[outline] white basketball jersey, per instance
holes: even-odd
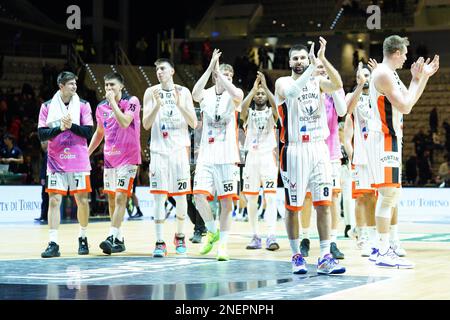
[[[237,136],[237,115],[236,108],[231,97],[227,91],[225,91],[219,95],[215,91],[215,86],[205,90],[200,106],[202,113],[202,133],[199,154],[197,160],[198,163],[220,164],[236,163],[240,162]]]
[[[176,105],[175,90],[166,91],[161,89],[161,93],[162,105],[158,113],[152,126],[150,148],[151,152],[163,154],[169,154],[176,150],[190,146],[190,138],[188,130],[188,125],[183,116]],[[183,87],[183,90],[179,93],[180,95],[179,99],[184,99],[187,89]]]
[[[277,146],[274,129],[275,125],[273,115],[272,108],[267,106],[264,110],[249,109],[248,117],[246,125],[247,127],[246,138],[244,146],[244,150],[251,152],[272,152],[275,147]]]
[[[370,100],[371,106],[374,111],[374,117],[369,122],[369,130],[380,132],[394,136],[401,139],[403,135],[403,114],[395,107],[391,103],[388,98],[376,90],[373,78],[371,78],[369,86]],[[391,72],[396,80],[394,84],[402,91],[406,90],[397,73],[389,68],[385,64],[381,64],[376,68],[383,68],[389,72]]]
[[[352,163],[359,165],[367,164],[366,146],[366,142],[368,135],[368,124],[369,120],[373,117],[373,110],[370,105],[369,95],[361,94],[357,103],[357,105],[353,112],[354,135],[353,144],[354,154]]]
[[[285,144],[315,141],[324,141],[329,135],[329,130],[327,122],[327,116],[325,106],[322,102],[322,97],[318,78],[311,77],[307,84],[302,88],[302,92],[298,98],[291,99],[286,98],[279,107],[279,114],[281,118],[282,130],[280,138]],[[285,77],[286,81],[295,81],[290,77]]]

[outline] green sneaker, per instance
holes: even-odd
[[[227,253],[226,246],[220,245],[219,246],[217,254],[217,261],[227,261],[231,259]]]
[[[214,233],[208,231],[206,237],[207,237],[206,242],[202,249],[200,250],[200,254],[203,255],[204,255],[208,253],[212,250],[214,243],[218,241],[220,237],[220,231],[218,230]]]

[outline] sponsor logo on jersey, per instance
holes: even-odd
[[[75,159],[77,155],[70,153],[70,148],[66,148],[63,150],[63,154],[60,154],[60,159]]]

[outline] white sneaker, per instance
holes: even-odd
[[[354,227],[347,233],[350,238],[356,240],[360,237],[360,228],[355,226],[356,227]]]
[[[414,268],[414,264],[407,260],[399,257],[394,251],[391,247],[390,247],[386,253],[382,255],[379,252],[375,263],[376,266],[381,267],[393,268],[402,269],[410,269]]]
[[[362,238],[357,239],[356,244],[357,249],[362,250],[367,246],[369,245],[369,241],[368,238],[364,237],[360,237]]]
[[[391,241],[390,244],[391,247],[394,251],[399,257],[403,257],[406,256],[406,251],[401,246],[400,240],[394,240],[396,241]]]
[[[378,255],[378,249],[373,247],[371,249],[371,254],[370,252],[369,259],[367,259],[371,262],[375,263]]]
[[[371,243],[367,240],[363,242],[361,249],[361,256],[364,257],[370,257],[370,254],[371,256],[373,250],[372,249],[373,247]]]

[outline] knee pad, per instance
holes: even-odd
[[[390,187],[386,188],[380,188],[379,191],[379,195],[381,203],[383,207],[388,207],[393,208],[397,206],[399,198],[400,198],[401,190],[400,188],[395,188]]]

